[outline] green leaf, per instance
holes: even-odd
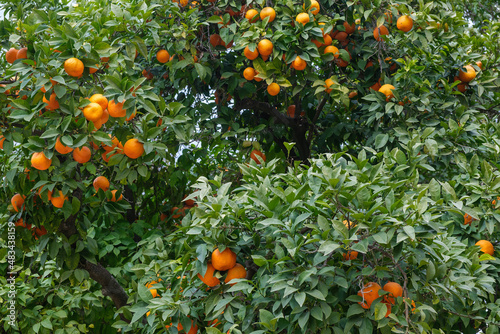
[[[383,319],[387,313],[388,310],[386,304],[381,302],[380,302],[375,305],[374,315],[376,321]]]

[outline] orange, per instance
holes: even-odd
[[[59,136],[56,141],[55,148],[56,151],[61,154],[65,154],[69,153],[73,151],[73,148],[66,146],[65,145],[61,143],[60,138]]]
[[[241,265],[242,264],[236,263],[236,265],[232,268],[228,270],[227,275],[225,281],[225,283],[229,283],[232,279],[239,279],[246,278],[247,273],[246,269]]]
[[[297,22],[302,24],[303,25],[308,24],[306,23],[310,22],[309,14],[305,13],[300,13],[296,16],[296,20]]]
[[[170,57],[169,52],[163,49],[161,50],[159,50],[156,55],[157,60],[161,63],[165,63],[169,61]]]
[[[16,59],[27,59],[27,53],[28,49],[25,47],[23,48],[22,48],[18,51]]]
[[[47,231],[45,227],[43,226],[39,227],[41,228],[36,227],[34,232],[38,237],[47,234]]]
[[[172,216],[173,218],[177,218],[181,217],[184,213],[184,211],[183,211],[177,207],[173,207],[171,210]]]
[[[385,84],[381,86],[381,87],[378,91],[382,93],[386,96],[386,101],[388,101],[392,98],[394,98],[394,94],[391,92],[396,88],[392,85],[388,84]]]
[[[486,240],[480,240],[474,245],[479,246],[480,246],[482,252],[486,253],[492,256],[493,256],[494,252],[494,248],[491,242],[490,242]]]
[[[244,78],[249,81],[253,80],[256,74],[256,72],[252,67],[248,67],[244,70],[243,74]]]
[[[279,94],[280,90],[280,86],[276,83],[272,82],[267,88],[267,92],[272,96],[275,96]]]
[[[125,154],[128,157],[132,159],[136,159],[140,157],[144,152],[144,146],[138,139],[134,138],[128,140],[125,144],[123,149]]]
[[[112,193],[112,197],[110,201],[114,202],[119,201],[123,199],[123,194],[120,194],[120,196],[117,200],[116,197],[117,190],[112,190],[111,193]]]
[[[407,15],[404,15],[397,19],[397,28],[402,31],[404,32],[408,32],[412,29],[413,25],[413,21],[411,17]]]
[[[115,103],[114,99],[108,102],[108,111],[110,116],[113,117],[117,118],[120,117],[125,117],[126,115],[126,110],[122,108],[125,101],[124,101],[120,103]]]
[[[388,282],[383,286],[383,290],[384,290],[390,293],[389,294],[384,296],[384,300],[389,303],[391,304],[395,304],[395,298],[400,297],[402,297],[403,293],[403,289],[400,284],[393,282]]]
[[[313,15],[315,15],[319,12],[320,8],[320,5],[318,1],[314,0],[312,0],[311,3],[310,7],[307,9],[310,10]],[[303,4],[303,8],[305,11],[305,4]]]
[[[252,150],[251,155],[250,153],[250,158],[256,162],[258,164],[260,164],[261,163],[257,157],[258,155],[264,162],[266,161],[266,157],[265,154],[258,150]],[[295,113],[295,108],[294,111]]]
[[[476,61],[476,65],[481,69],[479,70],[483,70],[483,66],[482,61]]]
[[[17,59],[18,50],[14,48],[11,48],[6,52],[5,57],[7,62],[11,64]]]
[[[348,22],[344,22],[343,25],[345,29],[345,31],[347,34],[351,34],[355,32],[355,23],[354,23],[350,25],[349,26]]]
[[[384,317],[388,318],[387,317],[391,314],[392,305],[388,303],[383,303],[386,305],[387,309],[386,315]]]
[[[356,224],[352,222],[347,220],[343,220],[343,223],[347,229],[352,229],[357,226]]]
[[[474,218],[468,214],[466,212],[464,215],[464,225],[471,225],[473,220],[474,220]]]
[[[461,69],[460,68],[459,74],[459,78],[463,83],[467,83],[473,80],[476,76],[476,72],[472,65],[467,65],[463,67],[467,70],[465,72]]]
[[[328,34],[324,34],[323,36],[324,40],[324,44],[322,45],[328,46],[332,44],[332,39],[330,35]]]
[[[262,39],[264,40],[259,41],[258,46],[257,46],[259,54],[263,56],[268,56],[272,54],[273,48],[273,43],[267,39]]]
[[[54,195],[51,196],[50,200],[54,207],[55,206],[57,208],[62,208],[64,204],[64,203],[68,198],[65,196],[63,194],[61,190],[58,190],[59,193],[57,197],[54,197]]]
[[[269,23],[273,21],[275,19],[276,15],[276,13],[274,9],[270,7],[264,7],[260,13],[260,17],[262,21],[263,20],[267,17],[269,17]]]
[[[303,60],[300,56],[296,56],[295,60],[292,63],[292,67],[296,70],[300,71],[304,70],[307,66],[307,62]]]
[[[210,287],[214,287],[220,284],[220,283],[219,279],[213,276],[215,269],[211,263],[207,263],[207,269],[203,277],[201,274],[196,275],[200,278],[200,280],[204,283]]]
[[[51,164],[51,159],[48,159],[43,152],[34,152],[31,158],[31,165],[36,169],[41,170],[45,170],[49,168]]]
[[[236,255],[231,249],[227,248],[222,252],[221,253],[217,247],[212,253],[211,258],[211,262],[213,266],[216,270],[223,271],[229,270],[229,269],[233,268],[236,264]]]
[[[153,298],[155,298],[159,295],[157,291],[157,289],[151,287],[161,281],[161,278],[159,278],[158,281],[159,282],[155,281],[150,282],[145,285],[149,290],[151,293]]]
[[[3,149],[3,144],[5,140],[5,137],[1,135],[0,136],[0,149]]]
[[[377,91],[381,88],[380,82],[380,78],[379,81],[378,81],[374,84],[371,86],[370,85],[370,89]]]
[[[93,74],[97,72],[99,68],[99,66],[100,65],[96,64],[94,69],[94,67],[89,67],[89,73],[92,74]]]
[[[126,117],[126,121],[129,121],[133,119],[134,117],[135,119],[136,113],[136,109],[127,119]]]
[[[112,146],[110,146],[103,144],[102,145],[105,151],[109,152],[113,150],[116,147],[120,148],[118,149],[123,149],[123,146],[116,137],[110,137],[112,136],[108,134],[108,135],[112,142]]]
[[[73,77],[80,77],[83,73],[84,69],[84,65],[83,62],[76,58],[70,58],[65,61],[64,66],[65,72],[69,75]]]
[[[254,23],[258,21],[259,17],[259,13],[257,10],[253,9],[250,9],[246,12],[245,17],[248,21],[249,20],[250,23]]]
[[[373,30],[373,35],[376,41],[380,41],[382,40],[381,36],[384,35],[388,35],[389,33],[388,28],[383,25],[379,27],[378,27]]]
[[[257,48],[253,51],[250,51],[249,47],[247,45],[244,50],[244,54],[247,59],[252,60],[256,59],[259,56],[259,52]]]
[[[59,104],[57,100],[56,99],[56,94],[54,93],[53,92],[50,96],[49,100],[46,99],[44,94],[42,101],[43,99],[43,102],[47,104],[47,105],[45,108],[45,109],[50,110],[54,110],[59,108]]]
[[[345,261],[351,260],[355,260],[357,258],[358,254],[358,252],[356,251],[348,251],[348,252],[343,254],[343,257]]]
[[[198,332],[198,328],[197,324],[193,324],[193,321],[191,321],[191,326],[189,331],[187,332],[183,331],[187,334],[196,334]],[[184,329],[181,323],[179,323],[177,327],[178,332],[181,333],[182,330]]]
[[[325,85],[326,91],[328,94],[333,90],[330,88],[334,83],[335,85],[335,82],[329,78],[325,80]]]
[[[356,91],[352,91],[354,92],[350,92],[348,97],[351,99],[352,99],[358,95],[358,92]]]
[[[24,202],[24,200],[25,196],[23,196],[18,193],[16,193],[11,199],[11,203],[15,211],[18,212],[21,208]]]
[[[102,125],[104,125],[109,119],[109,113],[107,109],[104,109],[101,117],[99,121],[94,122],[94,127],[95,125],[96,129],[100,129]]]
[[[363,287],[357,294],[357,295],[362,297],[363,301],[358,303],[365,309],[369,309],[374,300],[375,300],[380,297],[378,293],[381,288],[380,285],[374,282],[370,282],[363,286]]]
[[[142,72],[142,74],[145,78],[146,76],[146,79],[151,80],[155,77],[154,76],[149,70],[144,69]]]
[[[334,58],[338,58],[339,56],[339,51],[337,47],[333,46],[327,46],[324,51],[324,54],[331,53],[334,55]]]
[[[110,184],[109,180],[106,177],[102,176],[98,176],[98,177],[94,179],[93,184],[94,189],[97,191],[100,189],[102,189],[105,193],[108,189],[109,191]]]
[[[106,97],[105,97],[101,94],[95,94],[90,97],[90,102],[96,103],[100,105],[103,111],[108,107],[108,101]]]
[[[79,163],[83,163],[82,164],[87,162],[90,161],[91,157],[91,153],[90,149],[86,146],[82,146],[81,148],[75,148],[73,151],[73,159]]]
[[[100,121],[101,118],[103,114],[103,110],[101,106],[97,103],[92,102],[85,107],[84,106],[83,113],[84,117],[89,121],[93,122]]]
[[[341,42],[343,42],[347,39],[348,35],[346,32],[338,32],[333,38]]]

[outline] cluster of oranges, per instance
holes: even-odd
[[[234,279],[239,279],[246,278],[247,272],[243,265],[237,263],[237,256],[231,249],[227,248],[220,252],[218,248],[212,252],[211,258],[211,262],[207,263],[207,269],[204,275],[198,274],[198,276],[202,281],[204,283],[210,287],[214,287],[220,284],[220,280],[214,276],[216,270],[221,272],[228,271],[224,282],[227,284],[231,284],[230,282]]]
[[[35,238],[36,240],[39,237],[44,235],[47,234],[47,230],[46,229],[44,226],[38,227],[34,227],[30,224],[26,224],[22,218],[20,218],[15,224],[15,226],[17,226],[25,228],[32,231],[32,234]]]
[[[385,317],[388,317],[391,312],[392,306],[395,304],[396,298],[403,296],[403,289],[399,283],[393,282],[387,282],[383,288],[376,282],[369,282],[362,287],[362,289],[356,294],[364,299],[359,303],[361,307],[365,309],[369,309],[374,301],[380,297],[379,292],[381,290],[388,292],[388,294],[384,294],[382,302],[387,305],[387,312]],[[411,310],[414,311],[416,306],[412,300],[412,306],[415,307]]]
[[[189,199],[184,201],[184,206],[181,208],[177,207],[177,206],[172,208],[171,210],[172,218],[176,219],[182,217],[186,215],[186,211],[191,209],[192,207],[196,206],[195,202],[193,199]],[[165,220],[167,219],[167,215],[163,213],[161,216],[161,220]],[[188,196],[184,196],[185,199]]]

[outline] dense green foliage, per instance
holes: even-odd
[[[182,332],[237,333],[498,333],[500,322],[500,261],[474,245],[480,240],[489,240],[497,249],[500,237],[500,128],[499,123],[500,10],[496,1],[434,0],[320,1],[320,12],[305,11],[311,1],[195,1],[18,0],[0,1],[2,46],[0,90],[0,256],[0,300],[6,305],[15,300],[15,322],[9,322],[10,309],[2,308],[2,331],[25,333],[173,333]],[[247,272],[246,278],[208,288],[201,280],[216,249],[232,249]],[[112,117],[103,125],[87,119],[84,112],[94,94],[103,94],[109,102],[122,103],[126,116]],[[383,285],[390,281],[400,283],[404,292],[391,306],[384,291],[366,310],[358,293],[368,281]],[[55,149],[57,140],[71,148],[89,147],[91,159],[83,164]],[[245,47],[255,51],[263,38],[273,42],[271,55],[249,60],[244,54]],[[275,8],[276,18],[250,22],[244,15],[251,7],[260,11],[267,6]],[[135,160],[121,145],[136,137],[145,151]],[[73,56],[85,65],[81,76],[70,76],[64,65]],[[34,152],[43,152],[51,161],[50,169],[40,170],[30,161]],[[414,26],[407,33],[397,28],[397,19],[410,14]],[[477,75],[467,83],[458,77],[465,65],[471,65]],[[95,177],[104,175],[110,182],[110,190],[94,190]],[[9,60],[8,49],[27,47],[26,58]],[[390,32],[377,42],[372,31],[383,24]],[[376,90],[386,83],[394,86],[392,98]],[[18,212],[11,200],[16,193],[26,197]],[[250,66],[258,73],[255,80],[246,80],[242,73]],[[299,13],[308,12],[310,22],[304,25],[294,20]],[[67,198],[59,209],[53,196],[60,191]],[[163,64],[155,56],[163,49],[171,56]],[[274,82],[281,88],[275,97],[266,90]],[[307,63],[305,70],[295,67],[297,55]],[[266,162],[250,156],[258,150],[265,152]],[[339,53],[324,53],[329,40]],[[215,271],[222,283],[228,272]],[[14,285],[16,293],[14,300],[9,292]]]

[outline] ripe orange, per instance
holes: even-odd
[[[392,305],[388,303],[383,303],[386,305],[387,309],[386,315],[383,317],[387,317],[386,318],[390,315],[392,307]]]
[[[133,119],[133,117],[134,119],[137,113],[137,110],[135,110],[127,119],[126,117],[126,121],[129,121]]]
[[[41,170],[45,170],[49,168],[51,164],[51,159],[48,159],[43,152],[34,152],[31,158],[31,165],[36,169]]]
[[[198,328],[197,324],[194,324],[192,320],[191,323],[191,327],[189,331],[184,333],[189,334],[196,334],[198,332]],[[180,332],[184,329],[181,323],[179,323],[177,327],[178,333],[182,333]]]
[[[330,46],[332,43],[332,39],[330,35],[329,34],[325,34],[323,35],[324,41],[323,45],[328,46]]]
[[[84,106],[83,113],[84,117],[89,121],[94,122],[99,121],[101,118],[103,114],[103,110],[101,106],[97,103],[92,102],[85,107]]]
[[[259,54],[263,56],[268,56],[272,54],[273,48],[273,43],[267,39],[262,39],[264,40],[259,41],[258,46],[257,46]]]
[[[27,53],[28,49],[25,47],[23,48],[22,48],[18,51],[16,59],[27,59]]]
[[[200,278],[200,280],[210,287],[214,287],[220,284],[220,283],[219,279],[213,276],[215,269],[211,263],[207,263],[207,269],[203,277],[201,274],[196,275]]]
[[[411,30],[413,26],[413,21],[411,17],[407,15],[404,15],[397,19],[397,28],[402,31],[405,32],[407,32]]]
[[[100,105],[103,111],[108,107],[108,101],[106,97],[105,97],[101,94],[95,94],[90,97],[90,102],[96,103]]]
[[[110,201],[114,202],[119,201],[123,199],[123,194],[120,194],[120,196],[117,200],[116,196],[117,190],[112,190],[111,193],[112,193],[112,197]]]
[[[267,92],[272,96],[275,96],[279,94],[280,90],[280,86],[276,83],[272,82],[267,88]]]
[[[124,101],[120,103],[115,103],[114,99],[108,102],[108,111],[110,116],[113,117],[117,118],[120,117],[125,117],[126,115],[126,110],[122,108],[125,101]]]
[[[311,3],[310,7],[307,9],[310,10],[313,15],[315,15],[319,12],[320,8],[320,5],[318,1],[314,0],[312,0]],[[303,4],[303,8],[305,11],[305,4]]]
[[[352,99],[358,95],[358,92],[356,91],[352,91],[354,92],[350,92],[348,97],[351,99]]]
[[[355,260],[357,258],[358,254],[358,252],[357,251],[353,251],[349,250],[348,252],[343,254],[343,259],[346,261],[351,260]]]
[[[236,255],[231,249],[227,248],[222,252],[221,253],[217,247],[212,253],[211,258],[211,262],[213,266],[216,270],[223,271],[229,270],[229,269],[233,268],[236,264]]]
[[[109,180],[104,176],[99,176],[93,180],[93,186],[96,191],[96,192],[100,189],[102,189],[105,193],[108,189],[109,191],[110,184]]]
[[[324,51],[324,54],[331,53],[334,55],[334,58],[338,58],[339,56],[339,51],[337,47],[333,46],[327,46]]]
[[[307,13],[300,13],[296,16],[296,20],[297,22],[302,24],[303,25],[308,24],[306,23],[310,22],[309,14]]]
[[[378,91],[382,93],[386,96],[386,101],[388,101],[392,98],[394,98],[394,94],[391,92],[396,88],[392,85],[388,84],[385,84],[381,86],[381,87]]]
[[[44,235],[47,234],[47,231],[45,227],[43,226],[39,227],[41,228],[35,227],[34,233],[39,237]]]
[[[52,205],[58,208],[62,208],[64,204],[64,203],[68,198],[65,196],[63,194],[61,190],[60,191],[59,189],[58,194],[56,198],[52,193],[52,196],[50,198]]]
[[[139,140],[135,138],[134,138],[127,140],[127,141],[124,146],[124,152],[126,156],[132,159],[136,159],[140,157],[144,152],[144,147],[143,143],[139,142]]]
[[[123,146],[116,137],[111,137],[111,135],[109,135],[110,138],[112,142],[112,146],[110,146],[103,144],[102,145],[105,151],[109,152],[113,150],[116,147],[120,148],[119,149],[120,152],[122,148],[123,150]]]
[[[464,215],[464,225],[471,225],[473,220],[474,220],[474,218],[468,214],[466,212]]]
[[[461,68],[459,71],[459,78],[463,83],[467,83],[473,80],[476,76],[476,72],[472,65],[467,65],[463,67],[467,70],[464,72]]]
[[[363,286],[363,287],[357,294],[357,295],[362,297],[363,301],[358,303],[365,309],[369,309],[374,300],[375,300],[380,297],[378,293],[381,288],[380,285],[374,282],[370,282]]]
[[[232,279],[239,279],[246,278],[247,272],[243,265],[236,263],[236,265],[232,268],[228,270],[227,275],[225,281],[225,283],[229,283]]]
[[[3,149],[3,144],[5,140],[5,137],[2,135],[0,135],[0,149]]]
[[[82,146],[81,148],[75,148],[73,151],[73,159],[79,163],[83,163],[82,164],[87,162],[90,161],[91,157],[91,153],[90,149],[86,146]]]
[[[307,62],[303,60],[300,56],[296,56],[295,60],[292,63],[292,67],[296,70],[300,71],[304,70],[307,66]]]
[[[403,289],[400,284],[393,282],[388,282],[383,286],[383,290],[384,290],[390,293],[389,294],[384,296],[384,300],[389,303],[394,304],[395,304],[395,298],[400,297],[402,297],[403,293]]]
[[[245,17],[248,21],[249,20],[250,23],[254,23],[258,21],[259,17],[259,13],[257,10],[253,9],[250,9],[246,12]]]
[[[261,20],[263,20],[267,17],[269,17],[269,23],[273,21],[275,19],[276,15],[276,13],[274,9],[270,7],[266,7],[261,10],[260,15]]]
[[[341,42],[343,42],[347,39],[348,35],[346,32],[337,32],[333,38]]]
[[[169,61],[170,57],[170,56],[167,50],[161,49],[163,50],[159,50],[156,55],[157,60],[161,63],[167,63]]]
[[[45,109],[50,110],[54,110],[59,108],[59,104],[57,100],[56,99],[56,94],[54,93],[53,92],[50,96],[49,100],[46,99],[44,94],[42,101],[43,99],[43,102],[47,104],[47,105],[45,108]]]
[[[66,146],[65,145],[61,143],[60,138],[59,136],[56,141],[55,148],[56,151],[61,154],[65,154],[69,153],[73,151],[73,148]]]
[[[343,25],[345,29],[345,31],[347,34],[351,34],[355,32],[356,28],[355,30],[355,23],[353,23],[350,25],[349,26],[348,22],[344,22]]]
[[[99,65],[97,64],[95,64],[95,68],[93,67],[89,67],[89,73],[92,74],[96,73],[98,71],[99,67]]]
[[[11,48],[6,52],[5,57],[7,62],[11,64],[17,59],[18,50],[15,48]]]
[[[265,154],[258,150],[252,150],[251,155],[250,153],[250,157],[254,162],[255,160],[256,164],[261,164],[261,163],[257,157],[258,155],[264,162],[266,161],[266,157]],[[294,111],[295,113],[295,110]]]
[[[177,218],[181,217],[184,213],[184,211],[183,211],[177,207],[173,207],[171,210],[172,216],[172,218]]]
[[[335,85],[335,82],[329,78],[325,80],[325,85],[326,91],[328,94],[333,90],[330,88],[334,83]]]
[[[157,289],[151,287],[161,281],[161,278],[159,278],[158,281],[152,281],[148,283],[145,285],[149,290],[151,293],[153,298],[155,298],[159,296]]]
[[[64,66],[65,72],[69,75],[73,77],[80,77],[83,73],[84,69],[84,65],[83,62],[76,58],[70,58],[65,61]]]
[[[474,245],[479,246],[480,246],[482,252],[486,253],[492,256],[493,256],[494,252],[494,248],[491,242],[486,240],[480,240]]]
[[[479,70],[483,70],[483,66],[482,61],[476,61],[476,65],[481,69]]]
[[[390,34],[389,33],[388,28],[383,25],[379,27],[376,27],[373,31],[373,35],[376,41],[380,41],[382,40],[381,36],[386,35]]]
[[[11,199],[11,203],[15,211],[18,212],[21,208],[24,202],[24,200],[25,196],[23,196],[18,193],[16,193]]]
[[[145,79],[151,80],[155,77],[154,76],[149,70],[145,69],[142,71],[142,75],[147,78]]]
[[[244,54],[247,59],[252,60],[256,59],[259,56],[259,52],[257,48],[253,51],[250,51],[249,47],[247,45],[244,50]]]
[[[253,67],[248,67],[244,70],[243,74],[244,78],[249,81],[253,80],[256,74],[256,72]]]

